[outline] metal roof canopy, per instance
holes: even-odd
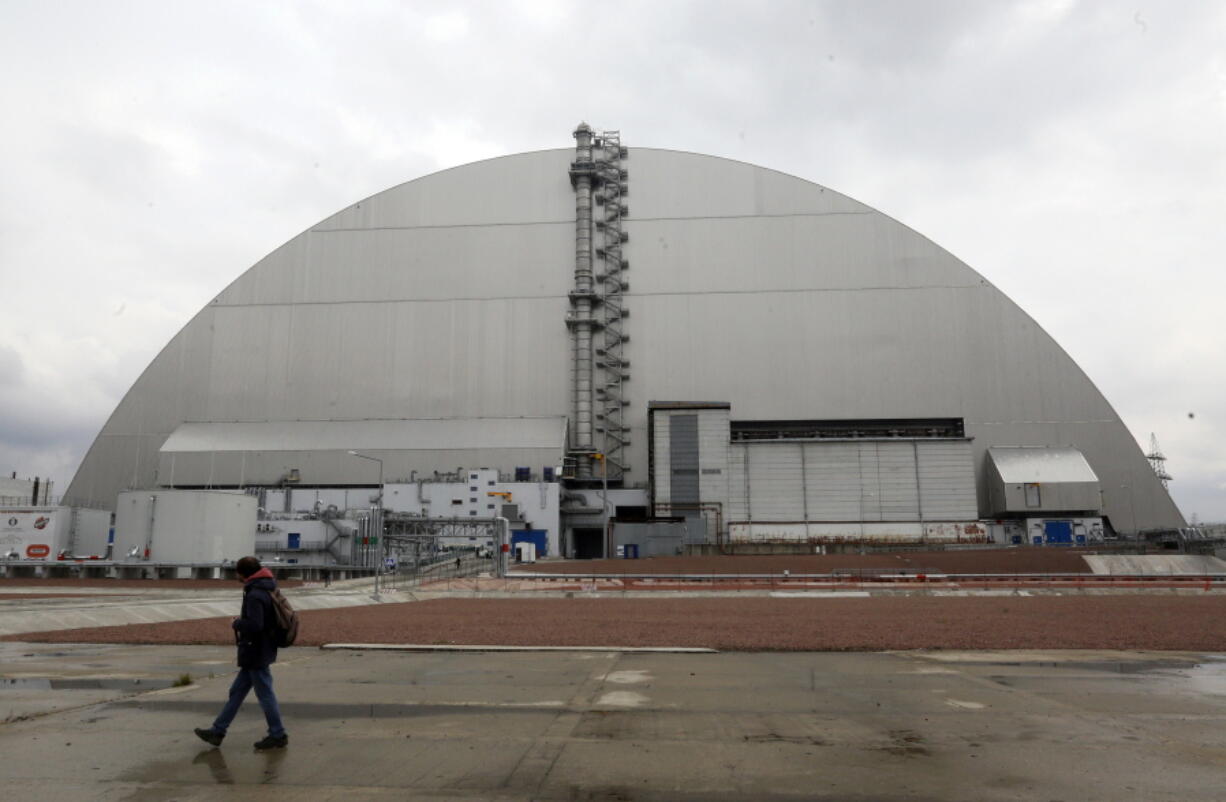
[[[1069,483],[1092,482],[1097,483],[1099,479],[1084,456],[1078,449],[1070,447],[993,447],[988,449],[988,457],[1005,483]]]
[[[561,449],[565,443],[566,419],[558,417],[484,418],[382,419],[327,421],[186,422],[179,425],[159,449],[162,454],[174,453],[374,450],[378,451],[536,449]]]
[[[699,409],[731,409],[731,402],[703,401],[648,401],[648,410],[659,409],[663,410],[670,409],[682,410]]]
[[[1103,508],[1101,487],[1097,476],[1080,450],[1072,447],[989,447],[987,454],[989,503],[994,515],[1039,515],[1077,512],[1098,515]]]

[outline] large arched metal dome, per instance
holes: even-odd
[[[630,444],[625,448],[626,487],[647,481],[647,402],[666,398],[728,401],[738,420],[961,418],[973,442],[975,469],[981,476],[991,446],[1075,446],[1101,479],[1104,510],[1120,531],[1184,525],[1182,517],[1117,414],[1079,367],[1033,320],[979,274],[927,239],[885,215],[825,187],[762,167],[693,153],[633,147],[627,152],[625,329],[630,378],[623,387]],[[132,387],[97,437],[67,492],[69,502],[112,501],[121,489],[158,485],[159,448],[183,422],[550,417],[573,417],[572,340],[565,321],[574,301],[575,194],[569,174],[575,150],[557,149],[496,158],[428,175],[355,203],[290,240],[235,280],[177,334]],[[983,481],[978,481],[980,513],[989,514]]]

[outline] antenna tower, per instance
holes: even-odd
[[[1146,456],[1152,469],[1164,488],[1167,488],[1172,478],[1166,470],[1165,462],[1167,458],[1162,452],[1160,448],[1155,434],[1151,433],[1151,437],[1149,450]]]

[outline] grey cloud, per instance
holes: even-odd
[[[25,369],[20,353],[14,348],[4,345],[0,345],[0,388],[7,386],[20,386],[23,381]]]
[[[628,2],[616,7],[564,4],[557,22],[527,21],[507,4],[453,4],[470,19],[467,34],[445,42],[429,38],[433,6],[395,3],[172,4],[11,3],[0,31],[0,84],[23,119],[0,133],[11,160],[0,188],[0,269],[11,308],[0,322],[0,342],[22,353],[28,407],[0,395],[0,417],[22,422],[0,436],[0,455],[83,451],[81,432],[97,427],[150,359],[195,311],[258,259],[318,220],[368,194],[470,158],[566,145],[577,120],[621,129],[628,144],[700,151],[745,159],[826,184],[898,217],[959,255],[1016,299],[1082,363],[1140,438],[1156,428],[1171,455],[1177,500],[1191,488],[1225,519],[1226,500],[1212,501],[1226,471],[1194,443],[1226,438],[1226,390],[1211,357],[1226,345],[1206,300],[1226,293],[1219,267],[1226,213],[1226,89],[1220,76],[1226,20],[1221,4],[1188,2],[1143,9],[1145,31],[1134,22],[1135,9],[1104,0],[1072,3],[1060,19],[1041,20],[1042,3],[923,2],[781,2],[762,3]],[[1203,413],[1196,433],[1171,412],[1194,403]],[[19,334],[59,334],[20,344]],[[62,435],[37,417],[60,419]],[[45,382],[29,382],[37,365]]]

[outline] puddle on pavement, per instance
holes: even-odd
[[[76,678],[0,678],[0,690],[117,690],[148,691],[168,688],[174,685],[174,680],[149,678],[140,679]]]
[[[1192,686],[1197,692],[1215,695],[1226,695],[1226,659],[1198,664],[1186,672]]]
[[[149,785],[126,799],[154,799],[179,798],[184,785],[206,784],[210,782],[220,785],[247,785],[276,783],[280,778],[289,750],[282,749],[257,752],[247,750],[233,751],[229,759],[220,748],[203,748],[190,758],[185,756],[177,759],[152,761],[132,768],[121,775],[121,781],[142,783]]]
[[[1084,671],[1096,671],[1121,674],[1141,674],[1175,670],[1191,670],[1202,664],[1190,660],[1172,659],[1162,660],[1106,661],[995,661],[978,665],[1025,668],[1042,668]]]
[[[1093,671],[1130,676],[1139,679],[1161,681],[1175,691],[1188,691],[1201,695],[1226,696],[1226,655],[1201,661],[1182,659],[1165,659],[1141,661],[1033,661],[993,662],[985,665],[1026,668],[1032,667],[1081,671]],[[992,675],[987,678],[1001,685],[1012,687],[1019,678],[1015,675]]]

